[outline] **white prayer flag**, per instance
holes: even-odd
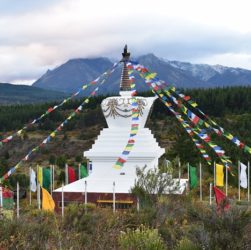
[[[30,189],[32,192],[36,192],[37,187],[36,180],[36,175],[34,170],[32,169],[31,168],[30,177]]]
[[[245,164],[241,163],[240,164],[241,169],[240,174],[240,186],[243,188],[247,188],[247,175],[246,171],[247,167]]]

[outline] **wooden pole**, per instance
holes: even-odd
[[[240,161],[238,161],[238,199],[240,202]]]
[[[68,182],[68,165],[66,162],[65,167],[65,183],[67,186]]]
[[[55,190],[55,184],[54,186],[55,180],[55,165],[52,165],[52,172],[53,178],[52,185],[52,189]]]
[[[209,192],[210,190],[209,195],[209,201],[211,206],[212,204],[212,183],[210,183],[210,188]]]
[[[190,166],[188,162],[187,164],[187,170],[188,182],[189,182],[190,176],[189,169],[190,171],[189,166]]]
[[[115,214],[116,207],[116,203],[115,190],[115,182],[113,182],[113,211]]]
[[[226,171],[225,169],[226,172],[225,173],[226,177],[225,175],[226,181],[225,179],[226,183],[226,196],[228,196],[228,169],[229,168],[225,167]]]
[[[38,209],[41,209],[41,192],[40,183],[38,183],[38,194],[37,198],[38,204]]]
[[[3,206],[3,189],[1,185],[0,187],[0,207],[2,210]]]
[[[87,196],[87,182],[85,179],[85,215],[87,212],[87,201],[88,203]]]
[[[19,220],[19,198],[20,200],[19,193],[19,182],[17,182],[17,217]]]
[[[216,186],[216,164],[214,160],[214,186]]]
[[[250,200],[250,163],[248,160],[248,203]]]
[[[200,169],[200,201],[202,201],[202,168],[201,161],[199,165]]]
[[[181,163],[179,159],[179,171],[178,175],[179,179],[179,183],[180,183],[181,175]]]
[[[31,207],[31,167],[29,167],[29,175],[30,179],[29,177],[30,183],[29,196],[29,204]]]
[[[62,217],[64,217],[64,183],[62,183],[62,192],[61,196],[62,200],[61,201],[61,209]]]
[[[78,171],[79,181],[81,178],[81,170],[80,172],[81,163],[79,163],[78,166]]]
[[[53,176],[52,165],[50,165],[50,188],[51,194],[52,196],[53,188],[53,183],[52,185],[53,181]]]

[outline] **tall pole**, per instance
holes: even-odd
[[[55,165],[52,165],[52,172],[53,178],[52,185],[52,189],[55,190],[55,184],[54,186],[55,178]]]
[[[78,171],[79,181],[81,178],[81,170],[80,172],[81,163],[79,163],[78,166]]]
[[[113,212],[115,213],[116,206],[115,199],[116,201],[115,192],[115,182],[113,182]]]
[[[0,187],[0,209],[4,208],[3,207],[3,189],[1,185]]]
[[[61,203],[61,209],[62,217],[64,217],[64,183],[62,183],[62,187],[61,191],[62,189],[61,200],[62,198]]]
[[[238,161],[238,199],[240,202],[240,161]]]
[[[50,188],[51,194],[52,196],[53,188],[53,176],[52,165],[50,165]]]
[[[226,179],[225,182],[226,180],[226,196],[228,196],[228,169],[229,168],[225,167],[226,171],[225,169],[226,172],[225,173],[226,177],[225,175]]]
[[[248,203],[250,200],[250,163],[248,160]]]
[[[17,218],[19,218],[19,182],[17,182]]]
[[[200,167],[200,201],[202,201],[202,168],[201,161],[199,165]]]
[[[214,186],[216,186],[216,164],[214,160]]]
[[[87,182],[85,179],[85,215],[87,212]]]
[[[29,177],[30,183],[29,196],[29,204],[31,207],[31,167],[29,167],[29,175],[30,179]]]
[[[209,201],[211,206],[212,204],[212,183],[210,183],[210,188],[209,192],[210,190],[209,195]]]
[[[179,171],[178,175],[179,179],[179,183],[180,183],[181,175],[181,163],[179,159]]]
[[[65,167],[65,183],[67,186],[68,182],[68,165],[66,162]]]
[[[38,209],[41,209],[41,192],[40,183],[38,183],[38,188],[37,186],[38,190],[37,200],[38,204]]]
[[[187,165],[187,171],[188,181],[189,183],[190,176],[189,169],[190,171],[189,164],[188,162]]]

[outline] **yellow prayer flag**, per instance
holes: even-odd
[[[39,181],[41,188],[43,184],[43,168],[42,167],[38,167],[38,171],[37,175],[38,183]]]
[[[220,186],[220,187],[224,186],[224,172],[223,170],[224,166],[219,164],[216,164],[216,186]]]
[[[46,189],[42,188],[42,209],[45,210],[54,211],[55,205],[54,201],[50,194],[49,193]]]

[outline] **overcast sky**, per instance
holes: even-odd
[[[145,0],[54,0],[0,0],[0,82],[23,83],[30,84],[48,70],[52,69],[72,58],[96,57],[103,56],[119,58],[124,44],[128,44],[130,52],[135,56],[152,53],[165,59],[187,61],[194,63],[220,64],[228,66],[240,67],[251,69],[251,2],[242,0],[155,0],[151,1]]]

